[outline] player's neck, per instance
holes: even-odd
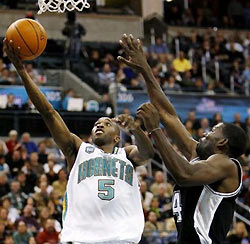
[[[114,149],[114,146],[115,145],[112,144],[108,145],[99,146],[97,147],[106,153],[112,153]]]

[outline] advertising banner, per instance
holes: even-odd
[[[184,94],[171,94],[167,96],[171,102],[174,106],[178,114],[183,121],[187,118],[189,111],[196,111],[196,118],[200,119],[205,117],[211,119],[215,113],[220,112],[225,122],[233,122],[235,113],[240,113],[242,120],[250,116],[250,97],[228,96],[220,96],[198,95],[194,94],[190,95]],[[122,113],[124,108],[129,108],[132,115],[135,115],[138,107],[142,104],[149,101],[148,95],[144,92],[131,91],[127,92],[118,92],[117,102],[118,114]]]
[[[15,97],[15,104],[16,104],[20,107],[25,103],[27,102],[28,98],[28,96],[23,86],[0,86],[0,95],[4,95],[13,94]],[[40,90],[44,93],[46,97],[56,110],[61,108],[61,89],[56,87],[40,87]]]

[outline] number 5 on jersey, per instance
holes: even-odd
[[[114,197],[114,188],[111,186],[114,186],[115,182],[115,180],[104,179],[102,180],[98,180],[98,192],[99,190],[98,196],[101,200],[105,200],[109,201],[113,199]]]
[[[172,204],[173,214],[176,215],[177,221],[178,222],[182,222],[182,217],[181,213],[182,209],[181,204],[181,196],[180,191],[175,191],[173,197]]]

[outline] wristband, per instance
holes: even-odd
[[[154,131],[161,130],[161,129],[162,128],[158,127],[154,129],[150,132],[149,133],[150,136]]]

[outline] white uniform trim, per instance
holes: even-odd
[[[238,160],[234,159],[231,159],[239,165],[240,171],[240,183],[238,187],[234,192],[230,193],[222,193],[214,191],[210,186],[206,185],[204,187],[197,203],[197,205],[194,214],[194,227],[199,238],[202,244],[212,244],[212,241],[209,236],[210,229],[215,213],[223,199],[226,198],[233,197],[238,194],[241,188],[242,184],[242,170]]]
[[[223,193],[215,191],[208,185],[204,186],[206,187],[214,194],[221,196],[223,196],[225,198],[232,197],[238,194],[241,189],[242,185],[242,174],[243,176],[242,168],[238,160],[231,158],[231,160],[237,163],[240,169],[240,183],[238,187],[234,192],[228,193]]]
[[[209,234],[210,229],[214,216],[215,213],[219,205],[223,199],[223,197],[212,193],[204,186],[196,207],[194,214],[194,227],[197,233],[202,244],[211,244],[212,240],[210,239]]]

